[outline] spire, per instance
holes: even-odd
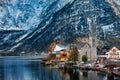
[[[87,18],[89,29],[89,34],[90,36],[95,35],[96,35],[96,24],[94,23],[96,23],[94,18]]]

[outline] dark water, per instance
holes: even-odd
[[[0,59],[0,80],[120,80],[119,78],[116,78],[112,75],[106,75],[108,74],[92,71],[86,71],[76,70],[72,70],[68,72],[67,70],[67,72],[57,69],[44,66],[40,64],[40,61],[30,60],[26,60],[10,59]]]

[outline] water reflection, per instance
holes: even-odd
[[[70,76],[65,80],[79,80],[79,73],[76,69],[73,69],[69,70],[67,73],[66,71],[67,76]],[[66,76],[65,75],[65,77],[66,77]]]
[[[114,80],[114,76],[112,74],[108,74],[107,76],[108,80]]]
[[[88,77],[88,72],[83,72],[83,77]]]
[[[0,62],[0,80],[114,80],[114,76],[112,75],[108,75],[101,73],[93,71],[89,71],[73,70],[65,71],[57,69],[53,68],[55,69],[41,65],[39,61],[34,61],[18,60],[3,60],[1,61]]]

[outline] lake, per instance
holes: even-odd
[[[48,67],[50,66],[45,66],[41,65],[40,60],[34,59],[35,60],[27,59],[19,59],[9,58],[11,59],[7,58],[3,58],[1,59],[0,60],[0,80],[120,80],[120,78],[118,78],[110,74],[100,73],[102,72],[91,71],[75,70],[65,71],[54,68]]]

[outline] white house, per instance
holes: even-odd
[[[108,54],[108,58],[111,59],[120,59],[120,50],[116,47],[112,47],[108,53],[106,54]]]

